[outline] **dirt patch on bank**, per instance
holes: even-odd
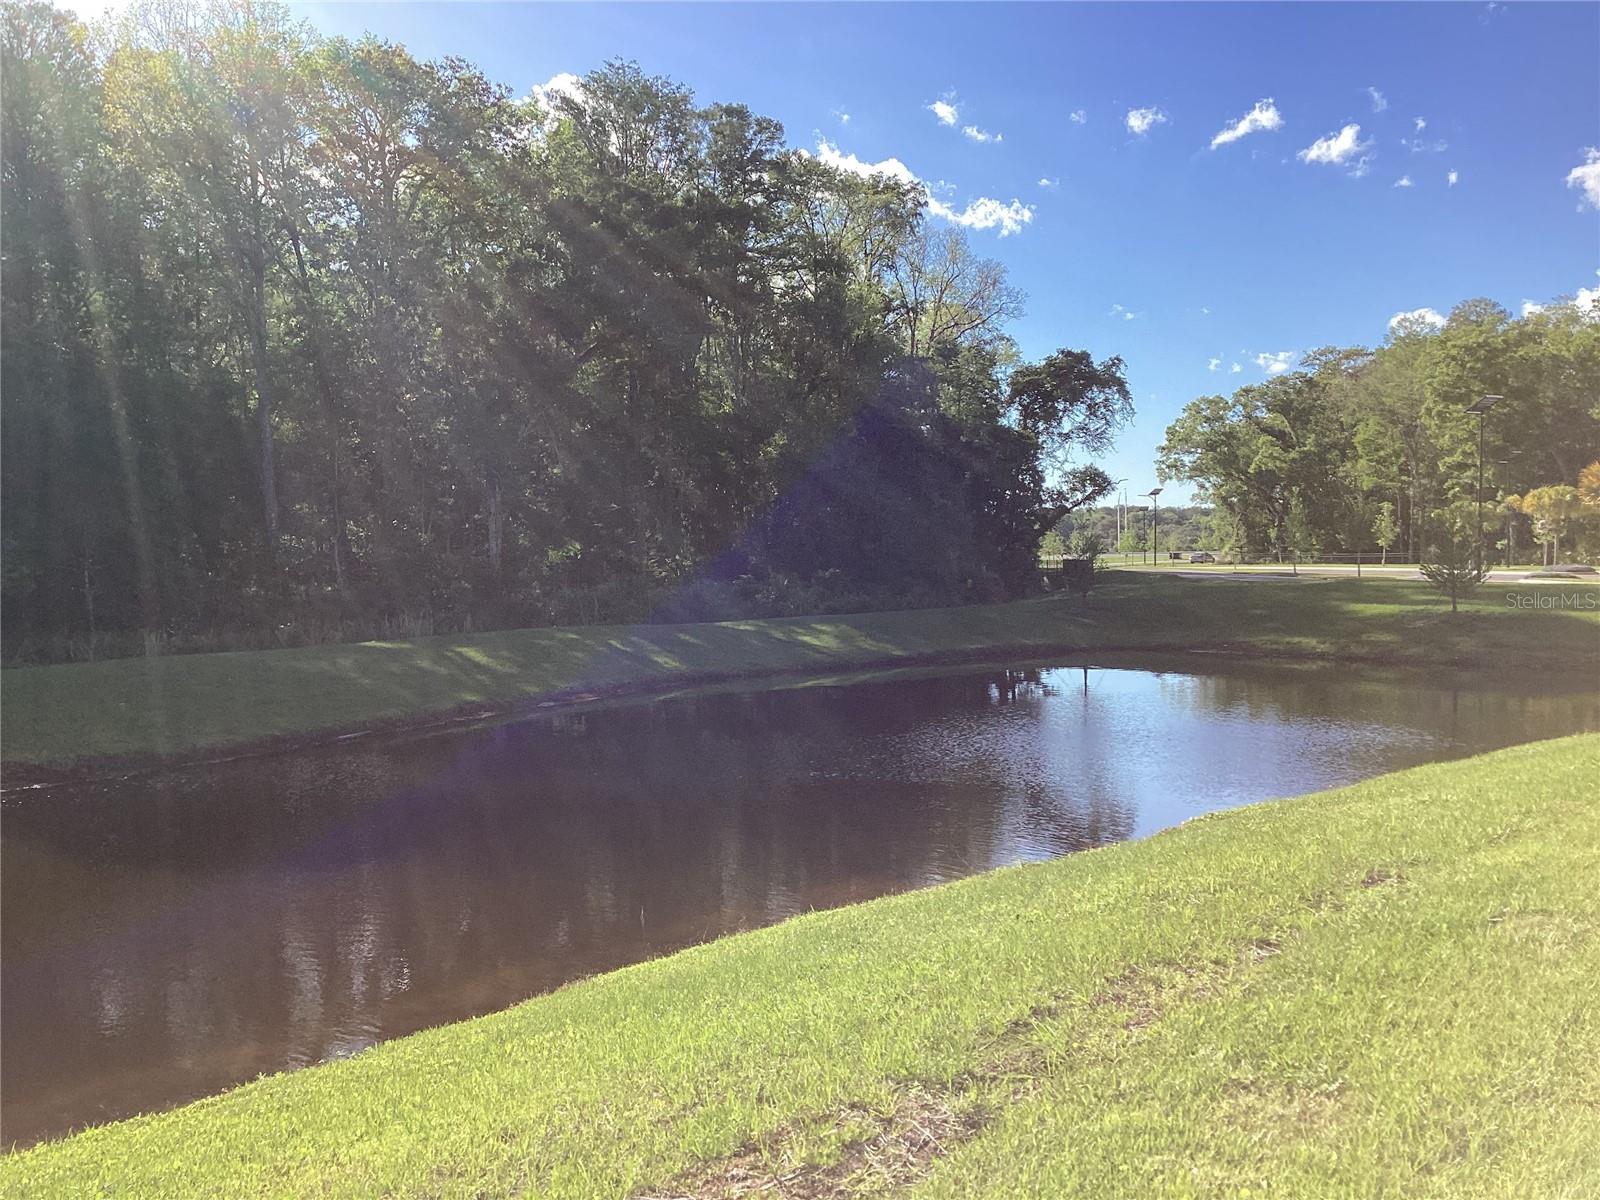
[[[1274,935],[1242,945],[1231,961],[1136,964],[1107,979],[1089,998],[1056,997],[1037,1005],[977,1047],[978,1066],[946,1083],[918,1079],[892,1082],[889,1101],[872,1107],[858,1102],[781,1126],[723,1157],[707,1160],[664,1185],[636,1191],[631,1200],[842,1200],[893,1193],[927,1177],[942,1159],[981,1134],[1012,1105],[1027,1100],[1050,1078],[1084,1055],[1109,1053],[1109,1042],[1142,1037],[1178,1006],[1209,1000],[1281,950],[1284,940]],[[1089,1018],[1073,1046],[1059,1053],[1050,1049],[1049,1024],[1073,1014]]]

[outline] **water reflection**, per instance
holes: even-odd
[[[1328,786],[1404,765],[1600,725],[1595,695],[1347,678],[1321,670],[1186,666],[1182,669],[979,670],[925,678],[662,701],[468,732],[229,764],[114,784],[7,796],[4,846],[4,1138],[18,1143],[214,1091],[259,1074],[354,1053],[380,1039],[498,1008],[576,977],[788,916],[1147,833],[1205,810]]]

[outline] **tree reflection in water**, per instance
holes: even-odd
[[[1395,682],[1302,670],[1182,664],[1180,669],[986,669],[873,682],[643,702],[446,735],[367,743],[8,798],[4,841],[6,1137],[19,1142],[208,1093],[260,1074],[353,1053],[382,1038],[500,1008],[568,980],[785,917],[1144,834],[1203,810],[1336,784],[1399,766],[1600,724],[1594,696]]]

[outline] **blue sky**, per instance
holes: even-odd
[[[1268,369],[1315,345],[1380,343],[1392,314],[1488,296],[1512,309],[1596,286],[1600,257],[1600,197],[1600,163],[1587,167],[1586,149],[1600,144],[1600,6],[1589,4],[984,5],[370,4],[295,4],[324,33],[356,36],[369,30],[426,57],[460,54],[520,95],[564,72],[581,74],[616,56],[692,86],[701,102],[737,101],[784,122],[789,144],[875,163],[893,158],[933,186],[944,212],[971,221],[974,246],[1005,263],[1029,302],[1014,332],[1028,358],[1065,346],[1125,357],[1139,415],[1104,465],[1142,491],[1154,482],[1154,451],[1168,422],[1190,397],[1264,379]],[[1213,148],[1213,139],[1270,97],[1257,129]],[[955,109],[946,124],[934,102]]]

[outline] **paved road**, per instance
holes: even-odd
[[[1187,579],[1257,580],[1271,582],[1294,581],[1301,578],[1318,577],[1357,578],[1355,568],[1338,565],[1309,565],[1301,564],[1297,574],[1288,567],[1248,567],[1235,571],[1225,568],[1211,570],[1177,567],[1140,568],[1135,565],[1129,569],[1157,571]],[[1518,583],[1531,584],[1561,584],[1584,583],[1600,586],[1600,576],[1568,578],[1531,578],[1525,570],[1496,570],[1489,573],[1485,582],[1496,584]],[[1369,567],[1363,566],[1361,576],[1421,580],[1421,573],[1413,566]]]

